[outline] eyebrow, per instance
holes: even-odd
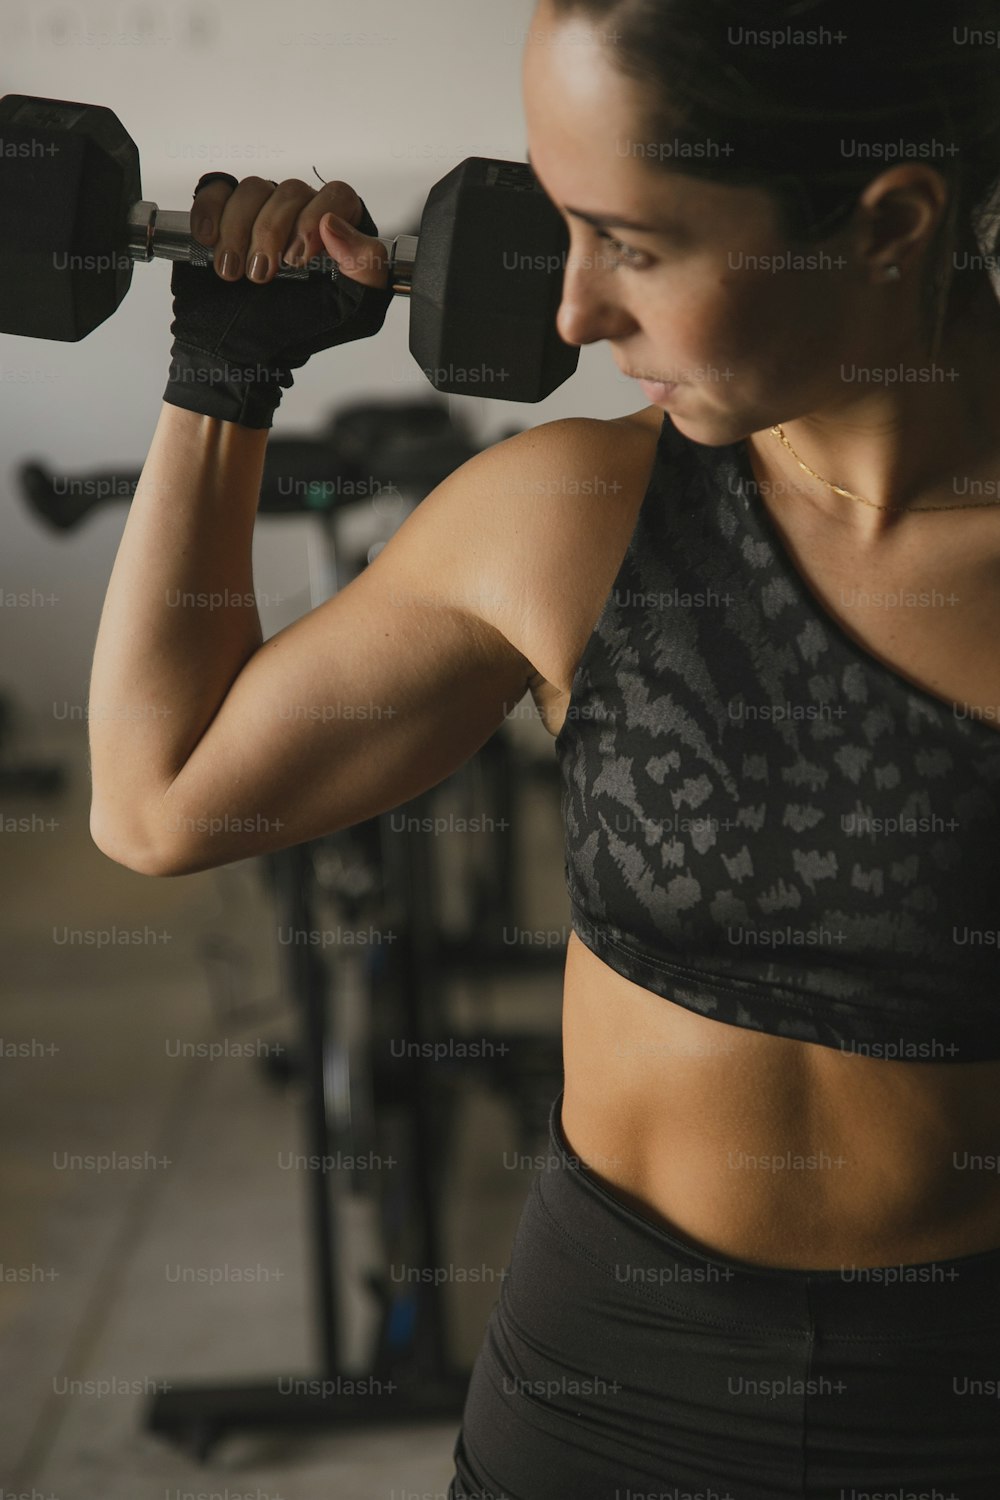
[[[655,225],[642,224],[624,217],[591,213],[573,208],[566,205],[564,212],[580,219],[596,228],[621,228],[635,232],[661,236],[675,235],[679,232],[680,226],[670,223]],[[525,160],[534,172],[529,152],[525,153]]]

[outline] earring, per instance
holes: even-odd
[[[901,272],[899,266],[895,264],[890,264],[885,268],[884,279],[891,281],[897,281],[901,279]]]

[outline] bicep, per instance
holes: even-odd
[[[303,842],[375,816],[437,785],[477,752],[526,693],[533,667],[496,628],[464,607],[429,591],[419,552],[402,533],[419,508],[369,566],[336,595],[265,642],[242,668],[211,724],[153,812],[146,845],[161,850],[158,866],[172,874],[185,874]]]

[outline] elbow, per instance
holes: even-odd
[[[100,852],[112,861],[137,874],[162,878],[184,874],[185,870],[179,861],[168,852],[154,846],[151,842],[136,839],[134,829],[129,836],[120,827],[116,828],[92,806],[89,825],[92,841]]]

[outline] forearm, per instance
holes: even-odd
[[[253,593],[252,542],[268,430],[251,430],[164,404],[128,515],[103,605],[91,674],[88,719],[93,796],[91,822],[96,836],[140,847],[146,818],[184,764],[216,714],[236,676],[264,639]]]

